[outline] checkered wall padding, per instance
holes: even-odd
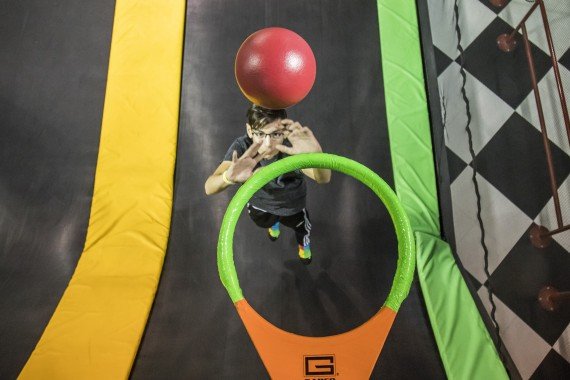
[[[458,0],[459,17],[467,78],[466,91],[470,102],[477,175],[482,201],[482,215],[489,252],[489,266],[502,339],[523,379],[570,379],[570,303],[553,313],[542,310],[537,301],[539,289],[545,285],[552,285],[561,290],[570,291],[570,231],[555,235],[551,247],[541,250],[532,247],[528,235],[533,222],[555,230],[556,221],[537,109],[521,35],[517,47],[512,53],[504,53],[497,48],[496,39],[501,33],[511,33],[534,3],[524,0],[511,0],[505,7],[495,7],[487,0]],[[477,208],[472,176],[473,170],[466,129],[467,115],[461,93],[461,82],[453,8],[454,0],[429,0],[428,3],[450,176],[455,235],[458,255],[486,308],[490,310],[483,264],[483,249],[480,242],[481,234],[476,216]],[[570,147],[564,124],[549,51],[540,14],[538,10],[526,22],[550,143],[564,222],[570,225]],[[570,99],[570,1],[545,0],[561,76],[567,99]]]

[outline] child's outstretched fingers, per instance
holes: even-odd
[[[257,163],[258,163],[263,159],[265,158],[266,154],[258,154],[252,159]]]
[[[257,154],[258,150],[261,146],[261,143],[259,142],[254,142],[244,153],[241,158],[246,157],[253,157]]]
[[[283,127],[285,127],[287,129],[289,125],[293,124],[294,122],[293,120],[289,119],[284,119],[282,120],[281,120],[279,124]]]
[[[276,149],[283,153],[290,155],[294,155],[295,153],[294,149],[292,147],[288,147],[284,145],[280,144],[281,145],[278,145],[274,148]]]
[[[294,122],[294,123],[290,125],[289,130],[294,131],[302,129],[302,125],[298,122]]]

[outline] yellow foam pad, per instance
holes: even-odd
[[[185,0],[117,0],[116,6],[99,152],[95,180],[95,186],[85,247],[72,278],[40,340],[20,375],[22,379],[107,379],[128,378],[158,285],[169,233],[173,192],[173,177],[177,138],[185,8]]]

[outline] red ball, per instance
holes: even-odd
[[[316,75],[316,61],[313,53],[307,42],[300,36],[294,32],[284,28],[273,27],[260,30],[250,35],[242,44],[237,53],[235,64],[235,74],[238,85],[245,96],[253,103],[269,109],[281,109],[289,107],[301,101],[310,91],[314,83]]]

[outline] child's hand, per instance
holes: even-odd
[[[262,143],[253,143],[244,153],[241,157],[238,158],[238,154],[234,150],[232,157],[232,163],[226,172],[226,176],[230,181],[238,183],[243,183],[252,176],[254,169],[264,156],[257,153]]]
[[[281,144],[276,146],[276,149],[289,155],[292,155],[304,153],[315,153],[322,152],[322,148],[312,132],[308,127],[303,127],[299,122],[295,122],[289,119],[285,119],[280,122],[288,132],[287,138],[293,147],[288,147]]]

